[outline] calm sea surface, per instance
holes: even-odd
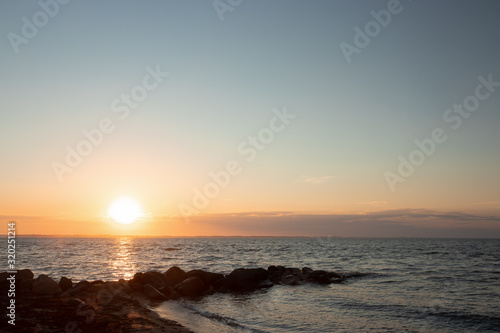
[[[123,238],[17,238],[17,253],[18,269],[29,268],[37,275],[44,273],[56,279],[66,275],[75,281],[101,279],[105,280],[130,279],[135,272],[153,270],[164,271],[175,264],[185,270],[198,269],[227,273],[238,267],[266,267],[272,265],[340,271],[356,271],[372,274],[362,278],[352,279],[344,284],[321,285],[305,284],[298,286],[275,286],[267,290],[242,294],[216,294],[197,301],[167,301],[154,309],[163,316],[179,321],[196,332],[469,332],[500,332],[500,239],[365,239],[314,238]],[[7,249],[6,240],[1,239],[2,246]]]

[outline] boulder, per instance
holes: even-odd
[[[65,291],[71,288],[72,288],[73,285],[71,279],[69,279],[63,276],[63,278],[62,276],[59,282],[59,285],[63,292],[64,291]]]
[[[91,283],[85,280],[78,282],[74,287],[69,289],[65,291],[61,294],[61,297],[68,297],[73,296],[80,292],[86,291],[91,285]]]
[[[172,266],[174,267],[169,268],[164,274],[166,278],[178,278],[183,277],[186,273],[185,271],[180,268],[176,266]]]
[[[62,289],[60,287],[58,283],[51,278],[44,274],[41,274],[38,278],[34,280],[33,285],[33,292],[37,294],[48,295],[57,295],[62,293]]]
[[[189,277],[177,285],[176,285],[175,289],[180,295],[188,297],[196,297],[201,296],[206,289],[204,282],[200,278],[196,277]]]
[[[309,273],[313,272],[313,269],[312,269],[308,267],[303,267],[301,271],[301,272],[305,274],[309,274]]]
[[[142,276],[143,278],[143,273],[139,273],[141,272],[137,273],[136,273],[132,279],[130,280],[128,284],[131,290],[138,291],[142,291],[143,287]]]
[[[165,275],[159,272],[155,271],[148,271],[142,275],[141,281],[143,285],[149,284],[154,287],[160,291],[166,287],[166,280]]]
[[[224,281],[224,286],[232,291],[251,291],[259,288],[259,282],[268,279],[269,275],[268,271],[262,268],[250,269],[243,268],[239,268],[234,270],[228,275]]]
[[[293,285],[293,286],[301,284],[300,283],[300,279],[299,277],[292,274],[287,274],[289,275],[283,275],[282,278],[282,283],[286,285]]]
[[[153,286],[149,284],[145,284],[143,288],[143,294],[150,299],[155,300],[163,301],[169,299],[163,293],[158,290]]]
[[[30,278],[32,279],[22,279],[19,284],[18,291],[21,293],[31,293],[33,289],[33,287],[34,279]]]
[[[214,288],[217,288],[223,284],[224,276],[223,274],[208,272],[201,270],[193,270],[191,271],[190,271],[185,274],[185,278],[192,277],[197,277],[201,279],[205,284],[207,286],[214,286]]]
[[[31,270],[27,269],[22,269],[24,270],[18,270],[16,276],[16,280],[30,279],[34,279],[34,275]]]

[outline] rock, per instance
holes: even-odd
[[[300,278],[292,274],[287,274],[289,275],[283,275],[281,281],[286,285],[293,285],[293,286],[301,284],[300,283]]]
[[[164,274],[166,278],[178,278],[182,277],[187,273],[184,271],[180,268],[176,266],[172,266],[174,267],[169,268]]]
[[[61,294],[61,297],[70,297],[75,295],[80,292],[86,291],[91,285],[91,283],[85,280],[81,281],[76,285],[74,287],[67,290]]]
[[[311,268],[307,267],[303,267],[301,271],[302,273],[307,274],[313,272],[313,270]]]
[[[33,285],[33,292],[37,294],[48,295],[57,295],[62,293],[62,290],[56,281],[44,274],[41,274],[38,278],[34,280]]]
[[[206,289],[205,285],[201,279],[197,277],[190,277],[184,280],[175,287],[175,289],[180,295],[188,297],[194,297],[201,296],[202,294]]]
[[[164,273],[165,279],[167,286],[172,286],[172,287],[178,284],[184,280],[186,276],[186,272],[176,266],[174,266],[170,268]]]
[[[142,291],[143,287],[142,279],[143,273],[136,273],[132,279],[130,280],[128,284],[131,290],[136,291]]]
[[[159,300],[161,301],[169,299],[163,293],[158,290],[153,286],[149,284],[145,284],[143,288],[143,294],[150,299],[155,300]]]
[[[218,293],[229,293],[230,291],[229,289],[224,286],[222,286],[220,287],[216,290]]]
[[[317,279],[317,282],[320,284],[330,284],[331,282],[331,281],[327,274],[322,274],[324,275],[320,275]]]
[[[345,272],[342,274],[342,278],[346,278],[361,277],[368,275],[369,274],[357,272]]]
[[[340,274],[333,272],[328,272],[327,274],[329,278],[334,279],[342,279],[342,276]]]
[[[171,251],[182,250],[179,248],[175,248],[169,247],[165,249],[167,250],[165,251]]]
[[[276,266],[273,265],[269,266],[267,270],[269,271],[273,271],[284,272],[286,269],[286,267],[282,266]]]
[[[108,281],[104,283],[103,287],[107,288],[113,295],[125,293],[130,293],[131,291],[130,287],[128,285],[125,281]]]
[[[165,275],[159,272],[155,271],[148,271],[142,275],[141,281],[143,285],[149,284],[151,285],[160,291],[166,287],[166,280]]]
[[[258,282],[258,287],[261,288],[269,288],[273,286],[274,285],[273,282],[271,282],[268,278],[267,280],[263,280]]]
[[[214,286],[214,288],[217,288],[222,285],[225,278],[223,274],[208,272],[201,270],[194,270],[190,271],[185,274],[185,278],[192,277],[198,277],[204,282],[206,286]]]
[[[181,296],[175,291],[174,291],[170,293],[168,297],[170,298],[168,299],[176,300],[180,298]]]
[[[63,278],[62,276],[59,282],[59,285],[63,292],[73,287],[73,285],[71,279],[69,279],[63,276]]]
[[[33,289],[33,287],[34,279],[30,278],[32,279],[22,279],[20,283],[19,284],[18,291],[21,293],[31,293]]]
[[[225,287],[232,291],[249,291],[254,290],[259,288],[258,283],[269,278],[269,272],[262,268],[253,269],[239,268],[240,269],[233,270],[226,278],[224,282]]]
[[[16,276],[16,280],[30,279],[34,279],[34,275],[31,270],[27,269],[22,269],[24,270],[18,270]]]

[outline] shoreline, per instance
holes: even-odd
[[[262,268],[237,268],[227,275],[199,270],[186,272],[174,265],[163,273],[157,271],[139,272],[130,280],[108,281],[99,280],[91,282],[84,280],[75,284],[69,279],[62,276],[58,282],[42,273],[35,280],[33,272],[28,269],[19,270],[14,274],[7,272],[0,272],[0,289],[3,295],[9,295],[10,299],[6,297],[0,298],[0,306],[7,310],[7,316],[0,324],[0,328],[14,326],[8,323],[10,310],[16,332],[56,332],[75,333],[104,331],[112,333],[143,332],[186,333],[193,332],[176,321],[162,317],[152,309],[167,300],[190,299],[197,299],[216,293],[238,293],[270,288],[278,284],[296,286],[305,283],[327,284],[342,283],[347,279],[367,275],[359,272],[338,273],[311,269],[307,267],[300,269],[281,266],[270,266],[266,269]],[[15,305],[9,309],[11,302]]]
[[[139,292],[127,289],[126,285],[119,281],[111,281],[105,282],[100,280],[91,282],[83,281],[59,294],[38,294],[28,291],[26,286],[29,282],[27,270],[22,270],[22,275],[17,277],[21,281],[16,286],[15,309],[15,326],[8,323],[8,315],[0,324],[0,331],[7,329],[18,332],[58,332],[73,333],[94,332],[127,333],[132,332],[175,333],[194,333],[175,321],[160,317],[157,313],[150,309],[151,302]],[[0,305],[4,309],[8,307],[9,298],[1,297]],[[4,292],[3,276],[0,280]]]

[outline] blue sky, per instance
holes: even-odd
[[[500,180],[498,176],[500,133],[500,87],[455,131],[442,120],[445,111],[475,92],[479,76],[492,75],[494,81],[500,81],[498,31],[500,31],[498,1],[400,1],[401,13],[392,16],[390,22],[348,64],[339,45],[343,42],[353,44],[356,26],[361,28],[374,19],[369,12],[387,9],[389,1],[243,1],[220,19],[211,1],[72,1],[59,7],[59,12],[15,53],[7,34],[22,34],[23,16],[30,20],[42,9],[36,1],[0,1],[0,86],[4,97],[0,100],[2,164],[0,170],[4,214],[52,215],[56,212],[79,219],[85,209],[89,220],[121,192],[137,196],[153,214],[177,215],[179,202],[190,203],[194,188],[201,188],[209,179],[208,172],[222,169],[228,160],[243,160],[236,150],[239,143],[268,125],[275,109],[286,109],[296,117],[251,163],[243,164],[243,171],[202,213],[254,211],[294,211],[302,213],[359,213],[376,209],[428,209],[500,216]],[[117,126],[81,165],[59,182],[51,166],[54,161],[64,162],[67,145],[74,147],[82,138],[81,130],[95,128],[103,117],[111,117]],[[414,140],[428,138],[435,127],[443,127],[450,138],[392,193],[383,174],[387,171],[396,172],[399,155],[408,156],[415,148]],[[170,75],[122,122],[111,112],[111,102],[141,83],[147,68],[158,66]]]

